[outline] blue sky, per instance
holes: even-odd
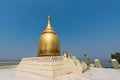
[[[28,57],[37,56],[37,54],[38,40],[41,33],[45,28],[47,24],[47,20],[48,12],[50,12],[51,18],[52,27],[53,27],[60,39],[61,47],[61,55],[63,51],[67,51],[78,57],[83,58],[83,54],[88,54],[92,59],[96,58],[103,59],[110,59],[110,57],[111,53],[120,52],[120,5],[120,1],[114,0],[61,0],[10,0],[1,0],[0,3],[0,59],[16,59],[24,57]]]

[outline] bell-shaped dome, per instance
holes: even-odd
[[[58,36],[57,37],[56,33],[52,28],[50,22],[50,16],[48,16],[48,24],[46,28],[42,33],[39,39],[38,50],[38,57],[43,56],[60,56],[60,44]]]

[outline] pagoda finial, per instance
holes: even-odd
[[[50,12],[48,12],[48,24],[50,24]]]
[[[52,30],[54,33],[54,31],[51,26],[51,20],[50,22],[51,18],[50,20],[50,15],[48,15],[48,23],[46,28],[44,32],[47,30]]]

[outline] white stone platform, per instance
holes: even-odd
[[[16,70],[27,72],[34,74],[35,74],[46,77],[51,78],[53,78],[67,74],[78,72],[82,73],[83,72],[86,70],[87,70],[87,66],[85,62],[83,62],[77,61],[79,60],[74,57],[68,58],[69,57],[59,56],[48,56],[46,57],[37,57],[27,58],[23,58],[22,60],[17,67]]]

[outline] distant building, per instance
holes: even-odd
[[[120,65],[120,53],[114,53],[116,54],[111,54],[111,57],[112,59],[116,59],[119,63]]]

